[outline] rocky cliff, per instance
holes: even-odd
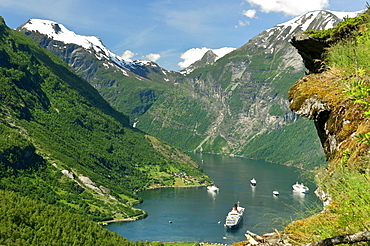
[[[370,126],[370,122],[368,118],[364,118],[364,112],[361,104],[356,104],[351,100],[343,96],[336,85],[343,79],[339,74],[334,71],[328,71],[323,73],[307,75],[298,80],[289,93],[289,99],[291,102],[291,109],[300,115],[308,118],[314,121],[319,136],[328,161],[338,161],[343,155],[343,151],[351,151],[353,158],[367,154],[370,149],[368,145],[356,142],[355,136],[361,133],[366,133]]]
[[[369,226],[370,198],[368,191],[370,187],[370,167],[369,163],[370,143],[368,138],[370,126],[369,113],[369,75],[367,62],[369,53],[368,49],[370,33],[366,27],[370,22],[370,16],[366,13],[361,16],[343,21],[338,28],[333,29],[326,33],[303,33],[296,36],[291,42],[298,50],[304,60],[309,74],[299,79],[289,91],[290,108],[298,114],[313,120],[328,162],[327,166],[316,173],[317,194],[323,202],[324,209],[319,208],[316,214],[303,220],[295,221],[286,227],[285,233],[295,243],[307,243],[339,235],[368,231]],[[347,50],[352,51],[352,56],[344,55]],[[348,63],[344,67],[342,64],[343,60],[348,58]],[[333,40],[333,33],[337,38]]]
[[[356,159],[360,156],[367,155],[370,147],[362,142],[356,142],[356,136],[366,133],[370,126],[369,118],[364,117],[364,104],[355,102],[351,97],[345,95],[345,84],[349,85],[354,78],[359,78],[358,73],[344,76],[343,72],[334,68],[332,69],[326,64],[325,53],[330,46],[340,41],[358,36],[363,29],[363,24],[358,24],[357,27],[351,23],[349,28],[343,26],[333,29],[332,33],[336,33],[333,39],[333,34],[324,36],[319,38],[309,32],[297,34],[291,41],[291,45],[295,46],[302,57],[307,70],[307,75],[299,79],[289,91],[290,108],[295,112],[300,115],[314,121],[319,136],[328,161],[337,161],[343,156],[343,152],[350,152],[352,157]],[[362,20],[365,18],[360,16],[358,19]],[[356,64],[356,69],[360,69],[358,64]],[[351,32],[347,31],[350,27]]]

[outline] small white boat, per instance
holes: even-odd
[[[275,196],[279,196],[279,191],[275,190],[273,192],[274,197]]]
[[[213,185],[209,186],[207,186],[207,190],[209,191],[218,192],[219,190],[219,188],[217,186]]]
[[[298,184],[300,183],[296,182],[297,183],[292,186],[294,191],[295,191],[303,193],[307,193],[309,192],[309,188],[306,186],[302,184],[304,183]]]
[[[256,186],[257,183],[255,178],[252,178],[250,181],[250,183],[252,186]]]
[[[229,229],[233,229],[237,228],[240,224],[243,218],[244,211],[245,209],[244,207],[240,207],[239,202],[236,204],[235,204],[231,211],[228,214],[227,213],[225,226],[229,228]]]

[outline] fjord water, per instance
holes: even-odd
[[[149,216],[145,219],[132,222],[111,223],[105,227],[132,241],[192,242],[194,241],[230,244],[244,240],[246,230],[261,234],[282,229],[284,224],[297,218],[297,213],[301,215],[307,208],[321,204],[313,192],[316,187],[306,179],[301,170],[287,166],[242,158],[207,154],[194,154],[193,157],[198,160],[204,170],[214,181],[220,189],[218,193],[207,191],[206,187],[180,188],[166,188],[143,191],[139,193],[144,202],[136,207],[148,212]],[[230,230],[224,227],[226,215],[238,201],[245,210],[243,222],[237,230]],[[310,188],[310,192],[306,194],[297,193],[292,191],[292,186],[296,181],[303,182]],[[252,187],[249,181],[254,177],[257,181],[257,187]],[[272,190],[278,190],[280,194],[277,198],[272,195]]]

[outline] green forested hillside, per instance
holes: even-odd
[[[13,192],[5,191],[0,190],[0,212],[2,216],[0,216],[0,244],[3,245],[61,245],[123,245],[130,246],[135,244],[114,233],[102,228],[101,226],[93,222],[87,220],[83,217],[69,212],[62,208],[58,208],[47,204],[22,197]]]
[[[179,150],[168,145],[140,131],[130,127],[128,117],[112,108],[91,85],[76,75],[61,59],[44,49],[24,34],[9,29],[0,18],[0,189],[15,192],[21,196],[63,208],[73,213],[77,213],[91,220],[100,221],[109,219],[145,216],[143,211],[133,208],[133,204],[140,201],[135,192],[151,186],[172,185],[175,181],[174,173],[183,172],[195,177],[198,182],[210,182],[209,178],[199,169],[197,163]]]
[[[263,133],[253,138],[247,146],[241,151],[240,155],[247,155],[255,159],[264,159],[272,162],[283,163],[286,165],[293,165],[299,168],[303,168],[308,170],[312,170],[319,167],[325,163],[325,158],[322,154],[323,150],[319,149],[315,150],[310,145],[314,144],[320,146],[319,138],[316,136],[317,132],[314,128],[314,123],[306,119],[300,118],[297,122],[285,125],[280,129]],[[302,132],[302,134],[297,134],[297,132]]]

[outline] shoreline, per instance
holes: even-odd
[[[204,184],[200,185],[191,185],[175,186],[176,185],[170,186],[166,186],[150,187],[143,190],[141,190],[138,192],[142,191],[155,189],[166,188],[190,188],[201,187],[205,187],[211,184]]]
[[[124,222],[132,222],[137,220],[146,218],[148,215],[146,212],[145,214],[139,215],[135,217],[124,218],[120,219],[116,219],[105,221],[98,222],[98,224],[103,225],[103,226],[106,225],[113,223]]]
[[[145,211],[141,210],[145,213],[134,217],[124,218],[120,219],[116,219],[104,221],[97,222],[99,223],[97,224],[104,225],[102,226],[107,225],[112,223],[127,222],[131,222],[142,219],[145,219],[148,215]],[[138,191],[138,192],[148,190],[158,189],[165,188],[188,188],[205,187],[209,185],[210,184],[203,184],[201,185],[193,185],[175,186],[176,185],[170,186],[166,186],[150,187],[143,190]],[[141,203],[139,202],[140,203],[135,203],[137,204]]]

